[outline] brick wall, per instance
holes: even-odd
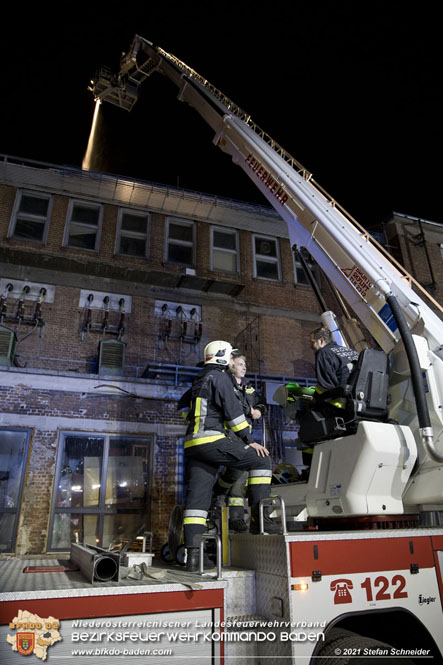
[[[55,466],[57,438],[57,432],[35,429],[32,434],[29,460],[23,494],[16,548],[16,554],[38,554],[46,551]]]
[[[0,223],[0,246],[7,248],[20,248],[32,255],[40,255],[42,267],[49,257],[61,260],[58,269],[65,270],[63,259],[68,257],[73,261],[87,264],[86,274],[94,275],[96,265],[112,267],[114,273],[120,268],[120,279],[125,280],[125,269],[159,270],[182,274],[185,266],[178,264],[164,264],[165,215],[152,212],[150,228],[150,259],[117,255],[114,254],[115,235],[118,210],[118,205],[104,205],[103,224],[99,252],[95,252],[62,246],[69,199],[55,194],[47,242],[44,247],[34,242],[6,237],[15,198],[15,188],[0,185],[0,198],[2,199]],[[240,275],[222,274],[223,279],[235,283],[243,284],[244,288],[237,299],[240,303],[253,303],[259,305],[286,308],[290,310],[301,310],[317,313],[318,307],[310,289],[306,287],[296,287],[294,283],[294,272],[289,241],[285,238],[279,238],[282,273],[282,282],[274,282],[253,277],[252,234],[248,231],[240,231]],[[209,238],[210,224],[196,221],[196,267],[200,277],[220,278],[221,274],[210,270],[210,243]],[[270,234],[272,238],[272,227],[270,227]]]
[[[42,369],[69,370],[83,372],[96,372],[97,346],[103,335],[92,332],[81,338],[81,330],[86,311],[79,308],[80,276],[70,272],[70,284],[59,284],[55,266],[60,272],[66,268],[65,259],[81,263],[83,272],[93,276],[99,265],[104,275],[108,266],[119,279],[119,286],[132,296],[132,312],[126,315],[124,340],[127,344],[126,356],[127,374],[135,373],[134,367],[143,367],[155,356],[166,362],[182,362],[177,345],[171,344],[168,353],[159,354],[154,348],[156,344],[156,325],[153,314],[156,288],[147,286],[141,288],[128,280],[127,270],[138,268],[183,274],[184,265],[164,263],[165,215],[156,213],[151,214],[149,259],[113,255],[118,205],[104,205],[103,226],[99,253],[62,247],[69,197],[55,195],[47,244],[43,247],[37,243],[6,237],[15,197],[15,188],[2,185],[1,191],[4,195],[0,228],[0,246],[27,253],[17,255],[17,259],[33,261],[44,269],[50,257],[54,261],[47,276],[56,286],[54,303],[43,303],[42,314],[45,325],[20,342],[17,348],[20,364]],[[264,331],[269,327],[280,330],[278,351],[272,348],[272,333],[262,345],[265,371],[271,373],[292,372],[281,358],[290,358],[290,363],[303,367],[304,354],[298,350],[303,348],[305,332],[293,312],[307,312],[314,320],[318,312],[318,306],[309,288],[295,285],[292,258],[288,239],[279,238],[282,272],[282,282],[274,282],[253,277],[252,233],[240,231],[241,272],[237,275],[222,274],[224,280],[245,285],[236,299],[220,296],[203,299],[201,292],[186,290],[165,292],[170,299],[182,302],[202,303],[203,339],[197,348],[186,347],[187,364],[195,364],[201,356],[203,346],[213,338],[234,339],[257,314],[250,311],[252,307],[279,308],[281,312],[273,317],[273,324],[263,323]],[[196,222],[197,271],[199,276],[217,279],[221,275],[210,270],[209,223]],[[17,299],[7,298],[7,313],[12,314],[16,311]],[[103,320],[103,312],[92,310],[92,323],[99,325]],[[105,291],[107,279],[100,276],[96,280],[95,288]],[[31,326],[20,326],[18,332],[19,341],[30,332]],[[25,314],[32,315],[36,303],[25,300]],[[118,325],[119,312],[110,312],[110,325]],[[16,331],[16,322],[3,322]],[[32,267],[26,271],[32,280]],[[286,311],[288,319],[279,319]]]
[[[210,270],[210,223],[196,220],[196,272],[198,276],[243,285],[236,298],[188,289],[173,289],[151,282],[148,273],[154,271],[170,275],[182,275],[186,266],[164,262],[166,213],[150,210],[149,259],[114,255],[119,204],[104,202],[101,240],[98,252],[62,247],[70,195],[55,191],[48,237],[45,246],[35,242],[6,237],[18,189],[4,183],[0,188],[0,262],[4,278],[55,285],[54,301],[41,304],[44,327],[5,319],[2,324],[17,333],[17,365],[31,371],[78,376],[97,373],[98,342],[111,335],[93,332],[81,335],[85,312],[79,305],[80,289],[126,294],[132,298],[132,312],[126,315],[123,341],[127,343],[124,376],[138,377],[151,360],[194,366],[201,359],[204,346],[212,339],[227,339],[234,342],[254,321],[260,336],[251,342],[259,348],[260,362],[250,370],[271,374],[313,376],[313,356],[308,343],[308,332],[317,325],[318,306],[309,288],[295,285],[290,245],[286,238],[278,236],[281,263],[282,281],[276,282],[254,278],[252,230],[239,230],[240,274],[219,273]],[[138,399],[120,394],[108,395],[60,389],[60,376],[51,387],[38,388],[27,385],[25,376],[21,385],[3,384],[1,412],[10,426],[31,426],[33,431],[20,515],[16,554],[42,554],[46,549],[60,429],[90,432],[93,423],[124,422],[129,434],[133,422],[135,431],[156,432],[151,509],[151,526],[156,551],[167,541],[169,516],[176,502],[177,486],[177,434],[162,434],[168,426],[183,432],[183,420],[176,415],[176,401],[165,399]],[[199,344],[192,345],[170,340],[167,345],[159,343],[160,320],[153,316],[156,299],[198,305],[202,308],[203,334]],[[7,314],[16,312],[17,298],[7,297]],[[36,302],[25,300],[25,315],[32,317]],[[101,324],[103,311],[92,310],[92,324]],[[265,220],[267,231],[260,227],[260,234],[273,236],[273,224]],[[109,325],[118,325],[119,312],[110,312]],[[71,198],[78,199],[75,191]]]
[[[111,336],[97,332],[81,333],[85,315],[84,309],[79,307],[80,287],[57,286],[53,303],[42,303],[42,317],[45,324],[43,328],[4,321],[4,325],[17,332],[18,341],[16,352],[19,365],[39,369],[66,370],[83,373],[97,373],[98,346],[100,341]],[[126,342],[125,373],[129,376],[134,376],[137,367],[141,371],[153,359],[169,363],[180,362],[186,365],[194,365],[201,359],[204,345],[212,339],[235,340],[257,315],[247,310],[234,309],[226,302],[212,306],[202,305],[203,335],[200,344],[182,344],[182,355],[179,361],[180,345],[178,341],[169,341],[167,348],[159,348],[157,335],[160,330],[161,321],[154,317],[154,299],[145,297],[132,297],[132,312],[125,317],[125,332],[122,340]],[[262,361],[261,372],[269,374],[293,374],[295,367],[302,368],[306,362],[312,368],[313,358],[307,341],[310,330],[316,326],[315,322],[302,322],[294,318],[262,315],[260,319],[260,353]],[[99,326],[103,320],[103,311],[92,310],[92,324]],[[16,299],[7,298],[7,311],[11,314],[15,313],[17,306]],[[25,314],[31,316],[35,308],[35,302],[25,301]],[[117,326],[120,316],[119,312],[110,312],[109,324]],[[193,300],[191,294],[190,303],[198,302],[198,296]],[[251,367],[254,372],[259,367]]]
[[[176,411],[176,401],[142,399],[120,395],[109,395],[52,390],[39,390],[22,383],[17,386],[1,389],[3,414],[16,415],[16,426],[27,426],[28,417],[46,417],[55,429],[33,427],[28,465],[24,488],[16,552],[18,554],[38,554],[46,551],[59,434],[56,424],[58,419],[72,419],[72,425],[61,428],[73,431],[96,431],[96,420],[124,421],[129,429],[125,434],[130,435],[130,422],[137,423],[171,425],[183,429],[183,421]],[[155,536],[154,544],[157,551],[167,539],[169,515],[176,502],[176,472],[177,436],[157,436],[155,442],[155,455],[153,455],[151,528]]]
[[[443,306],[443,254],[440,246],[443,242],[443,225],[394,214],[385,224],[385,230],[390,249],[393,255],[405,268],[431,295],[439,304]]]

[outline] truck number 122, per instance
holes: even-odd
[[[371,578],[367,578],[362,582],[361,586],[366,592],[367,601],[369,602],[373,600],[373,587],[379,588],[375,597],[376,600],[390,600],[392,596],[388,590],[390,586],[395,587],[392,598],[396,599],[409,597],[407,593],[404,589],[406,585],[406,579],[401,575],[395,575],[390,582],[385,576],[380,576],[375,579],[373,584]]]

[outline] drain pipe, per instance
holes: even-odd
[[[422,440],[426,451],[435,462],[443,463],[443,454],[439,453],[435,446],[430,418],[418,355],[412,336],[412,334],[399,304],[395,296],[389,295],[386,300],[391,310],[398,327],[400,335],[404,345],[411,372],[411,377],[419,424]]]

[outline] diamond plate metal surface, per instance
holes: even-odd
[[[256,610],[256,589],[255,574],[253,570],[235,571],[224,570],[223,576],[227,583],[225,595],[225,617],[230,617],[255,614]]]
[[[256,612],[272,625],[257,629],[268,632],[269,637],[268,641],[261,641],[256,644],[256,663],[260,663],[260,656],[266,665],[292,663],[292,643],[280,640],[280,632],[289,630],[283,624],[290,621],[288,551],[288,545],[285,537],[278,535],[254,536],[247,534],[240,534],[232,538],[231,549],[231,558],[233,565],[242,566],[256,570]]]
[[[286,575],[288,570],[287,555],[287,546],[285,538],[280,535],[261,535],[237,534],[231,541],[231,562],[234,567],[240,567],[255,570],[258,572],[281,575]]]
[[[149,574],[154,575],[158,572],[159,578],[145,577],[141,580],[123,579],[119,582],[89,583],[80,571],[65,573],[22,573],[25,566],[54,565],[54,559],[33,559],[7,558],[0,561],[0,601],[4,601],[64,597],[76,597],[104,595],[116,595],[159,592],[166,591],[182,591],[184,587],[189,589],[196,588],[212,589],[226,587],[226,582],[222,580],[218,581],[210,577],[197,575],[178,568],[162,568],[153,566],[148,568]]]

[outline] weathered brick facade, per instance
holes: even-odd
[[[177,444],[184,433],[183,420],[176,414],[176,401],[189,384],[184,378],[144,372],[151,363],[192,366],[201,360],[203,348],[212,339],[240,340],[250,359],[250,370],[261,375],[313,377],[313,357],[308,342],[308,333],[319,321],[319,308],[308,286],[295,283],[294,266],[285,226],[271,209],[155,186],[115,179],[32,164],[8,164],[5,159],[0,170],[0,257],[3,300],[3,326],[16,334],[15,356],[0,366],[2,403],[1,428],[27,428],[32,433],[18,514],[18,528],[13,550],[16,554],[38,554],[51,550],[49,533],[55,493],[54,484],[62,432],[153,437],[150,501],[147,511],[148,528],[153,532],[156,551],[167,539],[168,522],[182,478]],[[91,309],[90,329],[85,331],[86,309],[80,305],[81,290],[121,296],[131,305],[124,322],[125,362],[118,374],[108,375],[98,368],[98,343],[105,339],[116,339],[121,313],[114,308],[108,313],[108,331],[101,330],[105,308]],[[65,246],[71,200],[103,206],[100,242],[97,251]],[[21,193],[50,195],[52,206],[45,242],[26,239],[14,233],[18,197]],[[116,236],[120,209],[133,213],[145,212],[149,217],[148,257],[116,254]],[[181,330],[178,319],[173,321],[171,339],[162,339],[165,321],[155,314],[156,301],[201,307],[202,338],[191,344],[194,323],[188,322],[190,338],[184,343],[177,338]],[[164,260],[168,219],[194,222],[194,264],[187,265]],[[222,273],[211,269],[211,226],[238,230],[238,272]],[[271,238],[278,248],[280,280],[269,280],[254,276],[254,233]],[[28,283],[52,291],[41,300],[41,326],[35,317],[37,299],[25,296],[21,319],[16,318],[20,290]]]
[[[393,214],[383,225],[385,235],[391,254],[395,258],[439,304],[443,304],[443,225],[429,220],[420,219],[397,213]]]
[[[319,307],[309,287],[296,283],[293,259],[285,225],[271,209],[153,185],[30,163],[21,165],[4,160],[0,169],[0,251],[3,342],[14,331],[17,345],[8,361],[6,347],[0,349],[1,431],[28,429],[31,437],[27,460],[23,460],[22,491],[16,506],[17,528],[13,546],[5,550],[19,554],[39,554],[51,550],[51,528],[55,502],[56,469],[62,453],[64,432],[94,436],[145,437],[150,442],[149,497],[145,517],[147,527],[153,532],[156,551],[166,542],[169,516],[183,484],[183,466],[178,444],[185,428],[176,411],[177,400],[189,384],[189,375],[173,373],[181,367],[194,367],[201,358],[204,346],[213,338],[233,341],[248,357],[249,370],[267,381],[270,391],[277,377],[313,377],[313,359],[307,336],[319,320]],[[441,225],[395,214],[384,226],[391,253],[441,302],[443,270]],[[100,241],[95,251],[66,246],[66,232],[73,201],[103,207]],[[50,196],[52,206],[43,243],[14,232],[19,197],[23,194]],[[145,213],[148,219],[148,256],[132,256],[116,251],[121,210],[134,214]],[[212,269],[211,226],[238,232],[238,272],[218,272]],[[187,264],[166,261],[167,227],[171,220],[194,224],[193,263]],[[277,252],[280,279],[265,279],[255,276],[254,233],[269,238]],[[200,308],[202,331],[194,340],[198,326],[189,319],[186,335],[173,309],[169,336],[164,336],[169,322],[158,313],[161,302]],[[118,338],[125,343],[125,363],[112,374],[99,367],[99,341]],[[106,309],[101,301],[90,312],[89,328],[85,326],[88,311],[80,295],[92,291],[100,300],[104,294],[125,300],[124,331],[117,335],[122,313],[115,306],[108,311],[107,330],[102,329]],[[38,298],[25,295],[18,318],[20,291],[29,284],[46,291],[41,304],[41,322],[35,316]],[[287,424],[286,440],[290,446],[295,438],[292,424]],[[327,286],[323,283],[324,297],[335,308]]]

